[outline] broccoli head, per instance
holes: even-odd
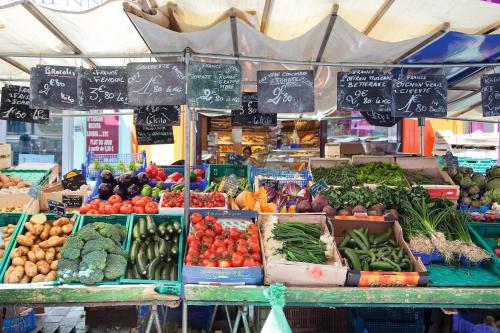
[[[77,232],[77,234],[82,240],[87,241],[99,238],[101,236],[100,235],[96,230],[89,226],[93,225],[91,224],[84,226],[82,229]]]
[[[114,280],[118,278],[124,274],[126,267],[127,261],[124,256],[113,254],[109,254],[107,258],[107,261],[106,266],[104,270],[104,275],[107,280]]]
[[[70,259],[74,260],[80,257],[80,251],[85,243],[83,241],[78,235],[74,234],[67,237],[62,248],[61,249],[61,257],[63,258]]]
[[[78,260],[74,260],[63,258],[61,258],[58,262],[58,277],[61,281],[66,283],[71,282],[78,282],[79,280],[79,269],[80,261]]]
[[[123,240],[125,239],[127,235],[127,231],[126,227],[120,224],[113,224],[114,227],[117,231],[122,241]]]
[[[118,243],[121,242],[121,238],[120,233],[116,227],[112,224],[103,222],[95,222],[94,225],[95,229],[101,236],[112,239]]]
[[[98,269],[101,270],[106,266],[107,253],[105,251],[101,250],[95,250],[97,251],[90,252],[82,256],[82,260],[80,264],[80,271],[89,269],[92,270]]]
[[[102,270],[98,269],[86,269],[84,270],[80,270],[78,277],[81,283],[86,284],[94,284],[103,280],[104,276],[104,274]]]
[[[82,256],[89,253],[94,251],[101,250],[107,252],[116,244],[110,239],[99,236],[99,238],[91,240],[85,243],[85,244],[82,250]]]

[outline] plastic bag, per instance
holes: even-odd
[[[265,296],[267,297],[272,307],[270,312],[262,328],[261,333],[293,333],[288,323],[285,315],[283,310],[285,303],[284,296],[284,292],[286,288],[283,284],[272,284],[268,289],[264,291]]]

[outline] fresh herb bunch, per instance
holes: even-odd
[[[319,167],[321,168],[315,168],[311,170],[313,178],[318,180],[323,179],[327,184],[332,185],[346,187],[350,187],[360,185],[357,179],[356,174],[356,167],[351,164],[344,163],[337,166],[329,168]]]
[[[320,240],[321,234],[321,230],[319,224],[313,224],[295,223],[292,222],[288,223],[279,223],[275,225],[272,231],[273,239],[283,242],[283,247],[276,253],[283,255],[288,261],[322,264],[326,263],[326,244]]]

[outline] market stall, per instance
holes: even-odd
[[[99,109],[134,109],[133,127],[139,145],[182,143],[184,165],[156,165],[146,153],[112,154],[106,138],[96,138],[81,170],[64,170],[59,184],[54,169],[30,170],[15,168],[1,171],[0,178],[5,193],[0,193],[2,240],[0,271],[0,304],[113,306],[129,304],[151,306],[147,332],[154,322],[159,331],[162,308],[183,305],[183,332],[188,330],[188,305],[236,305],[237,314],[232,331],[237,331],[240,321],[249,332],[248,306],[276,306],[448,308],[500,308],[500,284],[498,184],[499,167],[493,166],[483,175],[460,165],[452,154],[442,158],[445,170],[436,158],[405,156],[385,142],[366,142],[365,153],[335,158],[317,158],[326,142],[321,123],[335,108],[359,113],[369,124],[390,128],[405,118],[418,118],[422,133],[426,118],[447,118],[449,109],[448,83],[472,70],[498,67],[496,56],[427,63],[424,54],[415,59],[426,43],[443,43],[434,33],[399,42],[382,42],[363,35],[337,14],[338,7],[309,31],[275,49],[276,41],[256,31],[235,13],[204,30],[184,34],[164,28],[175,16],[174,12],[159,23],[128,3],[124,26],[140,31],[142,37],[130,42],[136,46],[126,66],[118,66],[113,56],[66,54],[16,54],[6,49],[1,62],[13,67],[12,58],[45,59],[30,72],[30,88],[10,84],[2,89],[2,119],[25,120],[44,125],[54,109],[75,112]],[[196,163],[197,130],[192,128],[197,115],[229,115],[211,118],[201,141],[215,148],[218,164]],[[497,74],[483,75],[484,116],[498,117]],[[28,11],[48,16],[70,31],[63,14],[29,4],[7,6],[0,11]],[[467,40],[482,40],[482,47],[498,55],[498,36],[459,35]],[[238,158],[246,145],[268,156],[260,163]],[[241,94],[250,80],[257,91],[252,110]],[[92,64],[76,68],[69,59],[81,57]],[[258,123],[249,130],[242,118],[254,120],[258,113]],[[183,125],[183,136],[177,137],[172,127]],[[315,47],[318,36],[325,36],[320,51]],[[93,120],[96,132],[104,122]],[[155,57],[157,61],[144,62],[138,59]],[[82,14],[82,24],[92,12]],[[222,156],[227,153],[235,153],[231,159]]]

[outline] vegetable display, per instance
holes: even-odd
[[[12,224],[8,224],[7,226],[2,227],[2,230],[0,242],[0,259],[2,259],[4,255],[6,249],[7,249],[10,242],[16,226]]]
[[[219,192],[224,193],[225,191],[225,184],[230,176],[234,177],[236,178],[238,183],[238,187],[235,194],[234,193],[234,197],[237,197],[241,192],[250,190],[250,183],[249,183],[247,178],[241,177],[239,177],[233,174],[233,175],[224,176],[222,177],[218,177],[212,180],[211,182],[205,190],[205,192]]]
[[[164,169],[160,167],[155,164],[151,164],[147,166],[145,173],[151,180],[156,181],[162,181],[166,183],[184,183],[184,175],[180,172],[174,172],[167,175]],[[205,179],[205,171],[202,169],[195,169],[190,171],[190,182],[200,182]]]
[[[4,283],[25,283],[48,282],[56,280],[57,276],[58,264],[63,253],[62,246],[70,236],[74,225],[65,216],[53,221],[49,221],[46,215],[42,214],[32,215],[31,220],[25,223],[23,233],[16,236],[17,245],[10,253],[11,264],[6,271],[3,280]]]
[[[190,208],[213,208],[226,207],[225,198],[223,194],[218,192],[208,193],[200,193],[192,192],[190,195]],[[161,204],[161,208],[180,208],[184,207],[184,192],[165,192],[162,197]]]
[[[105,170],[113,172],[119,172],[121,173],[129,171],[136,171],[142,166],[143,162],[142,160],[134,161],[129,162],[131,163],[125,164],[126,163],[120,161],[115,165],[110,164],[112,163],[101,163],[101,162],[97,160],[93,160],[91,164],[89,166],[89,170]]]
[[[473,168],[457,167],[459,168],[453,167],[447,169],[448,173],[452,178],[460,187],[460,196],[459,203],[467,208],[478,208],[484,205],[490,205],[495,202],[500,202],[500,167],[494,166],[487,170],[486,176],[478,173],[473,173]]]
[[[151,197],[144,197],[136,196],[129,200],[123,200],[119,195],[113,195],[107,200],[95,199],[88,204],[83,205],[80,209],[80,214],[92,215],[115,214],[130,214],[134,213],[141,214],[158,214],[158,203],[152,201]]]
[[[357,186],[365,184],[376,184],[390,186],[408,186],[408,184],[404,177],[403,171],[396,163],[373,162],[357,165],[345,163],[329,168],[319,167],[321,168],[313,168],[311,171],[314,179],[316,180],[323,179],[329,185],[348,187]]]
[[[96,222],[85,225],[77,232],[67,238],[61,250],[61,258],[58,265],[57,271],[59,279],[64,283],[77,282],[90,285],[103,281],[114,281],[120,277],[125,273],[127,262],[127,252],[122,248],[121,243],[127,236],[127,231],[125,227],[119,224],[114,224],[102,222]]]
[[[126,172],[115,178],[112,172],[107,170],[103,170],[100,175],[101,182],[98,187],[99,199],[107,200],[111,195],[119,195],[123,200],[139,195],[141,189],[149,180],[145,173],[138,173],[135,177],[133,172],[131,171]]]
[[[235,267],[243,267],[260,266],[262,261],[260,251],[260,246],[257,226],[250,222],[243,230],[233,227],[223,227],[212,214],[204,217],[198,213],[193,213],[190,217],[191,225],[191,230],[187,239],[187,253],[185,259],[185,264],[189,266],[200,266],[226,268]]]
[[[173,281],[177,280],[178,274],[179,240],[182,229],[180,222],[165,222],[157,225],[151,216],[146,216],[138,219],[133,228],[132,241],[129,254],[129,260],[126,277],[130,279],[165,280],[169,280]]]
[[[326,264],[326,244],[320,240],[322,232],[319,224],[313,224],[295,223],[292,222],[288,223],[277,223],[272,230],[272,236],[274,239],[283,243],[282,249],[277,250],[277,254],[282,255],[288,261],[322,264]]]
[[[404,253],[404,249],[398,246],[392,238],[392,227],[389,227],[383,234],[379,235],[369,233],[367,228],[362,228],[350,230],[344,233],[342,242],[339,245],[339,249],[342,254],[347,260],[351,269],[362,271],[385,271],[408,272],[412,272],[414,268],[410,258]]]

